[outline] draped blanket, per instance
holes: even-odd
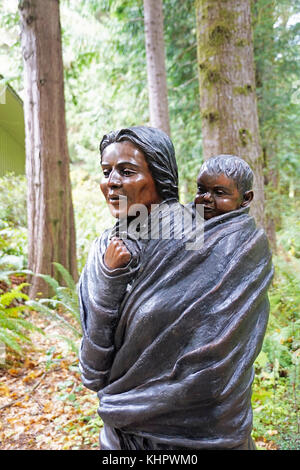
[[[103,257],[109,238],[109,231],[95,241],[80,280],[79,294],[83,332],[80,360],[83,382],[89,388],[98,392],[100,402],[99,413],[105,424],[118,431],[119,435],[132,436],[152,443],[154,449],[163,444],[166,448],[209,449],[228,449],[236,447],[248,439],[252,428],[251,389],[253,378],[253,363],[261,348],[268,319],[269,307],[267,291],[274,273],[267,238],[263,231],[256,228],[254,219],[247,214],[246,208],[205,221],[204,246],[196,250],[186,250],[184,239],[160,239],[137,242],[124,240],[133,255],[128,267],[110,272],[104,265]]]

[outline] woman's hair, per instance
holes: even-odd
[[[100,154],[102,159],[103,153],[106,147],[111,144],[124,141],[128,141],[135,145],[138,149],[142,151],[144,155],[156,186],[158,192],[163,200],[174,198],[178,199],[178,171],[175,156],[175,151],[172,142],[166,133],[157,128],[142,126],[136,126],[115,131],[111,131],[109,134],[104,135],[100,143]]]
[[[247,191],[252,190],[253,180],[253,172],[248,164],[242,159],[236,156],[223,154],[210,158],[204,162],[200,169],[200,174],[205,172],[210,175],[215,175],[224,174],[235,182],[238,190],[242,195]]]

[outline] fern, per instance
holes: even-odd
[[[23,313],[26,308],[25,303],[20,304],[15,302],[21,300],[26,302],[30,298],[21,290],[29,284],[23,283],[18,286],[0,295],[0,341],[17,353],[22,354],[23,348],[22,350],[23,343],[30,343],[31,341],[28,335],[28,331],[38,331],[43,334],[44,334],[42,330],[29,321],[24,319]]]
[[[33,300],[23,297],[26,306],[44,315],[45,317],[54,321],[67,332],[72,334],[72,337],[68,336],[61,336],[71,348],[73,351],[78,349],[75,343],[82,335],[78,299],[76,285],[70,273],[60,264],[55,261],[54,265],[67,286],[61,286],[58,281],[49,275],[33,273],[31,270],[11,271],[8,274],[23,274],[40,277],[51,286],[55,295],[51,298],[44,298]]]
[[[53,263],[59,273],[61,274],[69,289],[72,291],[76,290],[76,285],[70,273],[60,264],[56,262]]]
[[[0,305],[3,307],[7,307],[15,300],[23,299],[24,300],[28,300],[28,296],[25,293],[21,292],[24,286],[28,285],[27,283],[23,283],[21,284],[11,291],[5,292],[5,293],[1,295],[0,301]]]
[[[81,338],[81,332],[75,327],[59,313],[57,313],[56,307],[62,304],[60,301],[52,299],[41,299],[37,301],[33,300],[29,300],[25,303],[35,310],[43,314],[47,317],[53,320],[58,322],[64,328],[71,330],[74,335]],[[51,308],[44,304],[52,305],[55,308]]]
[[[54,265],[56,269],[60,274],[67,286],[61,286],[55,279],[48,275],[34,274],[43,278],[52,288],[54,292],[54,296],[51,298],[44,298],[36,300],[30,300],[26,301],[26,304],[35,310],[57,322],[64,330],[68,330],[73,336],[74,340],[70,336],[61,336],[70,347],[74,351],[78,352],[78,349],[74,341],[82,337],[82,333],[76,284],[71,275],[61,264],[55,262]]]

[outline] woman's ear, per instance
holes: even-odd
[[[245,207],[248,206],[253,199],[254,195],[253,190],[248,190],[250,191],[246,191],[243,196],[243,200],[241,204],[241,207]]]

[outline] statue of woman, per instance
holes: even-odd
[[[253,363],[261,348],[268,318],[269,306],[267,292],[273,273],[270,253],[264,232],[256,228],[253,218],[248,215],[248,207],[243,207],[205,221],[204,245],[196,250],[187,250],[184,237],[176,237],[176,218],[171,219],[168,209],[178,205],[178,178],[174,149],[169,137],[160,130],[147,127],[134,127],[110,133],[102,138],[100,148],[103,177],[101,188],[112,213],[117,219],[116,227],[107,231],[93,243],[79,283],[79,295],[83,333],[80,355],[80,366],[84,385],[97,392],[100,402],[98,411],[104,423],[100,436],[100,447],[104,450],[116,450],[251,449],[255,448],[251,439],[252,422],[251,391],[253,376]],[[161,207],[159,223],[171,225],[170,237],[146,236],[154,216]],[[137,237],[138,230],[131,231],[130,225],[135,219],[133,208],[137,203],[146,208],[139,229],[145,236]]]

